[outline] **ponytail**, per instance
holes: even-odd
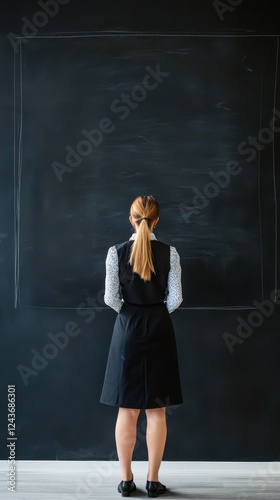
[[[145,281],[151,281],[151,272],[155,273],[152,257],[152,252],[150,239],[150,235],[151,231],[148,224],[150,224],[147,219],[142,219],[139,224],[138,232],[137,233],[137,237],[134,241],[132,247],[129,262],[133,268],[133,272],[139,274],[141,278]]]
[[[158,203],[153,196],[140,196],[136,198],[131,206],[131,214],[134,218],[137,225],[137,236],[132,245],[130,254],[129,263],[132,267],[134,272],[138,274],[145,281],[151,281],[151,273],[155,273],[152,254],[152,250],[150,238],[152,222],[154,220],[158,217],[159,211]]]

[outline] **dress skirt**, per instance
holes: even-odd
[[[117,316],[114,327],[108,357],[103,387],[100,402],[108,405],[121,407],[142,409],[149,408],[156,408],[179,404],[183,402],[182,397],[175,336],[172,321],[165,304],[137,305],[125,302]]]

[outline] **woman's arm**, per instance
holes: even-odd
[[[118,257],[116,248],[114,246],[109,248],[106,259],[106,267],[105,288],[104,301],[108,306],[112,308],[117,312],[119,312],[123,303],[120,293],[119,274],[118,261]]]
[[[170,269],[168,277],[167,291],[166,304],[169,313],[173,312],[181,304],[183,300],[182,293],[181,276],[181,272],[180,257],[175,247],[170,246]]]

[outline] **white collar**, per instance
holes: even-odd
[[[152,231],[150,234],[150,240],[157,240],[157,239],[154,233]],[[136,238],[137,233],[135,231],[129,239],[130,240],[135,240]]]

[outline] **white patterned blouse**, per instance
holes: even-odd
[[[120,292],[118,258],[116,247],[114,246],[109,248],[106,259],[106,267],[105,288],[104,301],[108,306],[112,308],[117,312],[119,312],[122,306],[123,302]],[[183,301],[182,295],[181,274],[180,257],[175,247],[170,246],[170,270],[168,276],[168,280],[166,294],[166,307],[171,314]],[[136,233],[134,233],[129,240],[134,240],[136,237]],[[153,232],[150,239],[157,240]]]

